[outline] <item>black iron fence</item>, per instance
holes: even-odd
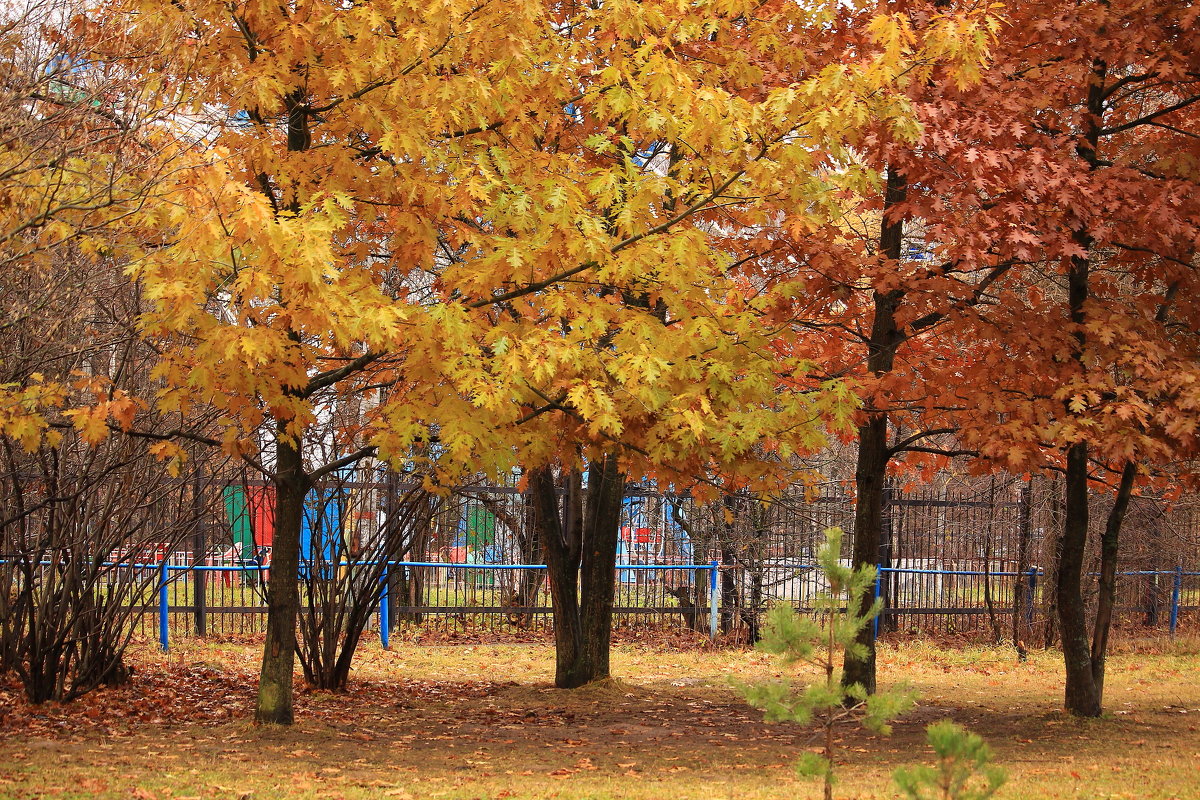
[[[999,640],[1033,627],[1040,606],[1045,574],[1033,567],[1026,574],[879,566],[874,591],[881,598],[889,582],[911,588],[924,582],[924,589],[902,595],[904,604],[887,607],[872,628],[877,635],[889,630],[914,633],[922,629],[916,621],[937,618],[943,631],[986,630]],[[543,629],[551,623],[550,591],[542,587],[528,605],[518,605],[507,588],[519,583],[521,574],[544,572],[545,566],[426,562],[390,562],[382,578],[386,585],[389,573],[426,570],[431,603],[417,606],[397,605],[385,587],[371,620],[385,646],[392,631],[413,626],[460,626],[465,630],[504,627],[519,630]],[[256,565],[222,566],[177,565],[167,561],[125,566],[115,572],[147,587],[141,599],[146,613],[141,624],[153,627],[164,650],[174,636],[214,633],[254,633],[263,629],[266,614],[265,587],[270,578],[270,568]],[[617,597],[613,612],[620,625],[680,625],[713,638],[731,629],[753,635],[765,609],[746,606],[743,597],[730,604],[721,592],[721,575],[729,570],[715,561],[705,564],[669,565],[617,565]],[[1200,610],[1200,572],[1172,570],[1121,572],[1119,579],[1164,578],[1170,587],[1162,616],[1164,628],[1174,636],[1185,613]],[[777,564],[771,569],[784,576],[773,584],[770,602],[786,602],[803,611],[813,608],[813,599],[827,588],[820,570],[813,564]],[[667,587],[665,594],[680,599],[671,589],[702,578],[707,587],[707,602],[651,605],[645,601],[655,597],[652,587]],[[351,562],[340,565],[341,570],[357,569],[363,564]],[[622,581],[621,572],[631,573],[636,579]],[[984,617],[987,627],[974,624]],[[221,601],[236,597],[236,605]],[[907,619],[911,628],[896,623]]]
[[[838,485],[771,499],[738,493],[703,507],[686,498],[630,486],[624,502],[616,573],[615,624],[684,627],[731,637],[755,638],[764,610],[780,601],[804,609],[825,586],[812,561],[828,527],[852,528],[852,500]],[[963,633],[998,639],[1052,637],[1054,616],[1050,554],[1058,524],[1054,486],[985,479],[887,492],[877,592],[886,606],[877,627],[881,634]],[[406,517],[410,526],[384,575],[383,601],[371,623],[385,631],[419,626],[520,631],[550,624],[550,598],[526,496],[514,485],[481,485],[462,488],[448,498],[420,498],[424,512]],[[193,536],[190,549],[140,553],[129,562],[146,586],[144,624],[164,636],[253,633],[264,629],[266,584],[270,581],[273,507],[267,486],[225,487],[224,515]],[[1200,607],[1200,550],[1192,505],[1136,498],[1128,516],[1119,578],[1118,619],[1126,623],[1167,630],[1189,622]],[[408,487],[384,481],[349,481],[319,491],[306,516],[301,579],[309,581],[344,575],[362,557]],[[853,537],[843,539],[848,557]]]

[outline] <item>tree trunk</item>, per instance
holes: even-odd
[[[878,562],[881,537],[883,492],[887,460],[887,415],[879,415],[859,429],[859,453],[855,478],[856,488],[853,559],[855,567],[876,566]],[[872,625],[866,625],[858,636],[858,642],[866,647],[866,654],[859,659],[848,653],[844,656],[842,682],[846,686],[861,684],[868,693],[874,693],[876,686],[876,654]],[[857,613],[866,613],[875,599],[867,592]]]
[[[878,566],[885,568],[891,568],[895,566],[896,557],[895,553],[899,527],[903,520],[899,505],[896,501],[896,489],[893,483],[887,480],[886,473],[880,513],[880,540]],[[880,632],[895,632],[899,626],[898,592],[896,584],[897,574],[893,572],[880,578],[880,597],[882,604],[878,626]],[[897,518],[899,514],[900,518],[899,524]]]
[[[1066,677],[1065,688],[1065,709],[1078,716],[1095,717],[1101,714],[1099,694],[1093,676],[1085,605],[1082,592],[1082,584],[1088,526],[1088,446],[1084,443],[1077,443],[1068,449],[1065,482],[1065,513],[1056,591]]]
[[[389,622],[394,627],[400,620],[400,607],[415,605],[410,602],[409,580],[406,566],[390,566],[387,571],[388,596],[387,597]],[[385,531],[390,529],[394,522],[397,512],[397,497],[399,493],[398,476],[394,471],[389,470],[384,481],[383,496],[383,506],[385,518]],[[411,549],[393,554],[389,552],[386,556],[388,559],[422,561],[421,557],[413,557]]]
[[[990,483],[988,507],[990,514],[989,520],[986,524],[986,538],[984,544],[984,583],[983,588],[984,600],[993,636],[993,643],[997,645],[1002,644],[1003,638],[1000,623],[997,617],[993,592],[992,567],[995,542],[994,544],[995,532],[994,519],[996,512],[996,481],[993,475]]]
[[[1095,717],[1101,714],[1100,696],[1093,674],[1082,587],[1084,556],[1088,530],[1088,445],[1084,440],[1069,446],[1066,460],[1064,521],[1058,570],[1057,598],[1066,675],[1065,704],[1067,710],[1078,716]],[[1087,372],[1086,304],[1089,296],[1090,260],[1094,239],[1083,225],[1071,236],[1079,252],[1071,257],[1068,272],[1068,304],[1075,342],[1071,356],[1082,376]],[[1094,80],[1088,90],[1087,107],[1089,112],[1084,133],[1076,147],[1076,152],[1092,171],[1099,163],[1097,148],[1100,121],[1104,112],[1104,90],[1106,66],[1101,58],[1093,62]],[[1065,410],[1068,417],[1073,414],[1069,405]]]
[[[572,688],[585,683],[575,673],[581,654],[582,631],[579,609],[578,585],[580,546],[572,507],[578,500],[578,476],[574,473],[568,478],[570,485],[561,510],[559,505],[558,490],[551,467],[541,467],[531,472],[529,485],[534,504],[534,515],[545,545],[546,563],[552,601],[556,655],[555,685],[559,688]]]
[[[887,465],[891,456],[887,443],[889,420],[885,400],[880,398],[869,402],[868,418],[858,429],[858,450],[855,474],[856,496],[855,504],[853,561],[856,568],[878,565],[882,535],[882,513]],[[876,376],[884,375],[893,368],[896,349],[904,338],[896,322],[896,312],[903,295],[897,290],[873,293],[874,315],[869,343],[868,370]],[[903,175],[889,166],[884,201],[884,221],[881,227],[880,247],[883,257],[899,262],[903,243],[903,220],[892,219],[890,209],[906,200],[907,184]],[[876,685],[876,654],[872,625],[866,625],[856,640],[867,649],[862,658],[848,654],[844,655],[842,685],[861,684],[868,693],[874,693]],[[874,601],[869,592],[863,599],[859,613],[865,613]]]
[[[742,555],[750,564],[744,568],[743,573],[746,577],[748,596],[747,606],[742,610],[742,618],[747,628],[747,640],[750,645],[756,645],[761,639],[760,621],[765,610],[764,586],[766,554],[771,533],[769,506],[760,495],[752,500],[749,511],[751,531],[749,552]]]
[[[722,499],[722,508],[725,520],[723,527],[723,534],[720,538],[720,559],[722,568],[719,573],[720,587],[720,632],[726,636],[730,634],[739,613],[740,597],[735,570],[738,566],[738,549],[745,550],[745,543],[740,540],[737,521],[742,509],[739,503],[741,495],[727,492]]]
[[[585,683],[609,678],[612,617],[615,594],[615,569],[619,534],[621,506],[625,482],[615,455],[606,455],[600,462],[592,464],[589,470],[587,511],[581,569],[581,616],[585,665],[576,673],[585,677]]]
[[[502,522],[515,533],[519,552],[519,562],[523,564],[535,564],[544,563],[541,540],[533,511],[534,504],[530,492],[527,490],[520,495],[521,506],[518,514],[509,514],[501,504],[491,504],[488,508],[496,514],[498,521]],[[530,569],[517,572],[508,602],[516,608],[531,609],[536,607],[538,594],[545,578],[543,571]],[[509,622],[522,629],[532,628],[535,619],[533,611],[515,611],[507,616]]]
[[[747,642],[752,646],[757,645],[761,638],[761,627],[760,623],[764,610],[763,572],[761,568],[749,572],[749,608],[743,612],[743,618],[747,627]]]
[[[1033,601],[1029,579],[1029,546],[1032,529],[1031,509],[1032,497],[1032,478],[1029,483],[1020,490],[1018,516],[1018,532],[1016,574],[1014,586],[1012,632],[1013,642],[1019,661],[1023,662],[1027,660],[1028,653],[1025,636],[1032,634],[1022,620],[1027,612],[1032,617]],[[1029,596],[1027,610],[1025,606],[1027,593]]]
[[[268,614],[255,721],[262,724],[293,724],[293,675],[296,646],[296,628],[299,603],[298,584],[298,566],[303,509],[308,480],[303,468],[299,444],[291,441],[280,423],[277,433],[277,495],[271,576],[267,594]]]
[[[559,688],[574,688],[609,677],[612,612],[615,588],[615,567],[624,476],[618,471],[616,456],[606,456],[589,468],[588,499],[585,510],[582,501],[582,476],[576,471],[569,473],[567,493],[560,512],[557,487],[550,468],[540,468],[531,472],[530,489],[534,498],[535,514],[542,537],[552,598],[556,651],[555,685]]]
[[[736,621],[741,615],[741,593],[738,586],[737,575],[739,565],[735,548],[733,544],[727,541],[721,549],[720,594],[721,601],[720,618],[720,630],[722,634],[728,636],[732,631]]]
[[[352,625],[338,653],[328,681],[328,685],[316,687],[336,691],[344,691],[348,685],[349,673],[356,650],[362,635],[364,625]]]
[[[1136,475],[1136,465],[1131,461],[1125,463],[1112,509],[1108,516],[1101,542],[1101,559],[1098,602],[1092,637],[1091,654],[1091,666],[1098,702],[1102,702],[1103,695],[1106,653],[1116,595],[1118,548],[1120,531],[1127,512]]]

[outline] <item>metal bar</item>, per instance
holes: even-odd
[[[1175,635],[1177,629],[1180,606],[1183,573],[1182,566],[1177,566],[1174,572],[1174,577],[1170,615],[1169,629],[1171,637]]]
[[[877,570],[873,584],[873,601],[877,602],[880,598],[882,567],[877,566]],[[875,614],[872,620],[872,641],[877,640],[879,629],[879,620],[882,615],[882,608],[880,612]]]
[[[389,593],[388,572],[385,565],[381,578],[382,582],[382,586],[379,604],[379,619],[381,644],[384,650],[390,649]]]
[[[160,567],[159,610],[159,637],[161,650],[166,653],[169,648],[169,607],[167,561],[166,553],[164,555]]]
[[[946,570],[911,568],[879,567],[879,572],[906,574],[921,574],[967,576],[1015,577],[1018,573],[1014,572],[993,572],[958,570]]]
[[[1025,612],[1026,622],[1031,629],[1034,621],[1034,607],[1036,598],[1036,594],[1038,571],[1036,567],[1031,567],[1028,574],[1027,589],[1027,600]]]
[[[905,608],[887,609],[881,610],[881,615],[891,618],[907,616],[961,615],[965,616],[988,615],[989,609],[985,606],[970,607],[954,606],[950,607]]]
[[[714,560],[709,564],[710,574],[709,597],[709,625],[710,641],[715,641],[717,636],[718,616],[718,600],[717,596],[718,576],[719,565],[718,561]]]

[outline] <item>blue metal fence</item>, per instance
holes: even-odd
[[[194,610],[194,605],[172,606],[170,586],[198,572],[257,574],[260,585],[269,571],[268,566],[229,566],[171,565],[164,561],[159,564],[133,564],[130,568],[159,569],[157,621],[159,642],[164,651],[169,647],[172,614]],[[493,564],[433,562],[389,561],[380,577],[382,584],[376,619],[383,647],[388,647],[396,621],[392,618],[388,576],[390,570],[432,569],[446,571],[512,571],[523,570],[544,571],[547,566],[535,564]],[[631,570],[649,573],[659,572],[704,573],[707,578],[707,630],[710,638],[716,639],[723,611],[719,574],[727,568],[714,561],[701,564],[617,564],[616,570]],[[1197,608],[1183,605],[1183,579],[1200,577],[1200,573],[1177,567],[1171,570],[1139,570],[1119,573],[1118,577],[1170,575],[1173,580],[1169,612],[1169,632],[1174,637],[1179,626],[1181,610]],[[877,567],[874,596],[879,599],[885,576],[898,574],[987,578],[1015,578],[1023,576],[1015,572],[988,572],[977,570],[947,570],[887,567]],[[1043,572],[1032,567],[1025,576],[1023,611],[1027,623],[1031,623],[1035,612],[1038,582]],[[459,605],[451,613],[438,606],[428,606],[423,613],[494,615],[508,609],[477,605]],[[880,619],[885,615],[919,614],[931,609],[913,608],[888,608],[873,622],[873,633],[878,636]],[[617,606],[617,613],[657,613],[661,615],[681,612],[680,608],[629,609]],[[815,564],[792,564],[788,568],[797,574],[818,572]],[[987,613],[985,608],[965,607],[951,610],[960,614]],[[344,562],[338,567],[378,566],[378,562]],[[208,612],[221,613],[225,609],[210,606]],[[1003,615],[1011,614],[1011,603],[1002,610]],[[536,612],[549,613],[549,607],[538,607]],[[265,602],[257,611],[265,614]],[[819,589],[819,581],[813,581],[814,588]],[[797,603],[803,611],[806,605]]]
[[[617,615],[658,617],[658,623],[679,624],[691,613],[693,622],[715,639],[731,613],[761,615],[769,602],[787,602],[802,610],[811,607],[810,598],[824,588],[818,567],[806,563],[776,564],[772,568],[789,574],[794,584],[805,590],[785,596],[765,597],[759,607],[746,608],[743,598],[726,597],[722,575],[731,569],[714,560],[704,564],[616,564]],[[383,565],[376,623],[385,648],[397,624],[409,624],[414,613],[422,615],[424,622],[469,617],[498,620],[515,611],[548,617],[550,610],[544,586],[534,607],[518,608],[496,602],[502,581],[476,581],[477,575],[545,571],[545,565],[423,561],[390,561]],[[252,561],[231,565],[173,563],[165,558],[159,562],[108,564],[122,579],[139,581],[155,600],[148,603],[147,610],[154,608],[157,639],[164,650],[169,648],[173,626],[177,635],[195,632],[188,623],[199,611],[228,619],[263,618],[266,612],[265,587],[271,567]],[[924,576],[932,578],[1008,579],[1015,591],[1017,578],[1024,577],[1021,611],[1026,625],[1031,626],[1039,609],[1038,590],[1043,571],[1034,567],[1025,572],[879,566],[874,586],[874,596],[880,599],[890,576]],[[1181,612],[1196,610],[1200,605],[1184,603],[1186,598],[1200,599],[1200,572],[1177,567],[1165,570],[1134,570],[1117,573],[1119,578],[1171,576],[1171,583],[1167,628],[1172,636],[1180,628]],[[881,619],[938,614],[975,615],[991,613],[1010,619],[1015,610],[1012,593],[1003,596],[990,608],[965,601],[955,607],[922,605],[918,594],[908,594],[917,604],[887,607],[871,628],[879,636]],[[443,592],[440,600],[427,597],[419,605],[398,605],[391,593],[391,578],[398,571],[410,577],[419,570],[431,571],[434,588]],[[225,575],[226,587],[241,576],[239,605],[213,604],[205,592],[197,594],[195,589],[209,584],[195,579],[199,576]],[[662,604],[650,590],[669,586],[688,588],[697,601],[692,607]],[[380,561],[340,562],[338,568],[380,567]],[[617,578],[625,569],[645,578],[632,583]],[[446,586],[457,587],[453,596],[448,595]],[[1191,584],[1185,595],[1185,580]]]

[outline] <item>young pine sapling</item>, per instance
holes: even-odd
[[[912,707],[915,699],[910,692],[901,690],[881,691],[869,696],[861,684],[842,685],[837,658],[840,651],[864,658],[866,649],[855,640],[861,630],[879,614],[882,605],[878,599],[860,614],[864,599],[873,590],[876,573],[875,567],[853,569],[839,562],[843,532],[837,528],[826,530],[826,541],[817,553],[817,566],[829,587],[812,600],[814,614],[803,616],[787,605],[778,605],[769,610],[759,649],[782,657],[784,665],[806,664],[817,668],[820,677],[797,691],[789,681],[739,686],[750,704],[763,710],[767,721],[790,721],[806,725],[815,722],[824,741],[819,752],[804,752],[795,766],[799,775],[823,779],[825,800],[832,800],[835,758],[835,732],[840,725],[855,722],[876,733],[890,734],[888,722]]]
[[[927,726],[927,741],[937,757],[935,767],[919,766],[911,769],[899,768],[893,774],[896,784],[909,800],[988,800],[1007,779],[1004,770],[990,764],[992,751],[980,736],[968,732],[961,726],[948,719]]]

